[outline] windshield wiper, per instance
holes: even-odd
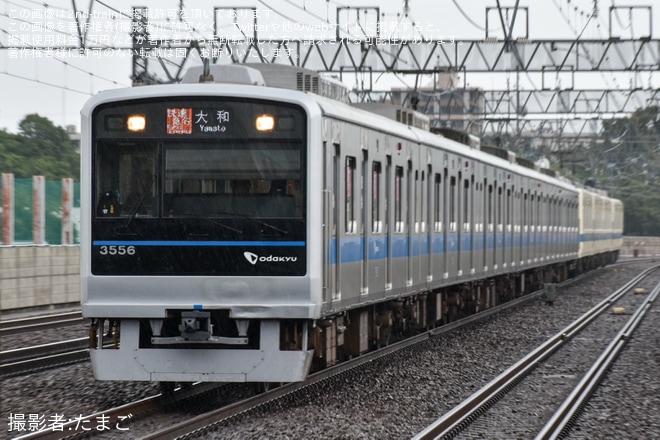
[[[288,235],[289,231],[285,230],[273,225],[253,217],[243,214],[225,211],[216,212],[211,212],[210,214],[220,215],[224,215],[236,217],[243,219],[249,220],[259,225],[264,226],[282,235]]]
[[[243,235],[243,231],[230,226],[208,217],[195,215],[190,213],[177,213],[176,216],[179,217],[189,218],[204,221],[220,227],[231,232],[241,235]]]
[[[145,200],[149,191],[150,193],[152,189],[157,176],[154,174],[149,184],[148,188],[144,189],[144,190],[141,194],[139,199],[130,215],[120,229],[126,229],[134,219],[137,215]]]

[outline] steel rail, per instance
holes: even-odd
[[[347,373],[380,358],[393,355],[410,346],[421,343],[431,338],[471,324],[479,320],[484,319],[493,314],[501,312],[541,296],[545,292],[541,290],[520,297],[493,308],[488,309],[457,321],[432,329],[426,332],[390,345],[379,350],[361,355],[351,360],[310,375],[305,382],[288,383],[248,399],[198,416],[174,425],[166,427],[143,438],[143,440],[173,440],[209,428],[218,423],[222,422],[242,413],[275,401],[280,398],[334,377]],[[571,283],[582,277],[577,277],[560,284]]]
[[[0,336],[6,336],[20,334],[35,331],[64,327],[65,326],[81,324],[85,321],[80,311],[49,315],[0,321]]]
[[[451,437],[471,423],[471,421],[491,406],[519,382],[542,361],[577,334],[600,314],[609,308],[612,303],[624,295],[636,284],[660,267],[660,264],[645,270],[566,327],[472,395],[462,403],[452,409],[413,437],[413,440],[424,440]]]
[[[409,346],[420,343],[428,339],[470,324],[481,319],[536,298],[543,294],[543,290],[525,295],[493,308],[485,310],[466,318],[450,323],[383,348],[379,351],[367,353],[349,361],[310,375],[307,381],[285,384],[253,397],[203,414],[183,422],[166,427],[143,438],[148,439],[174,439],[209,427],[241,413],[269,403],[290,394],[335,376],[339,376],[362,365],[366,365],[378,358],[393,355]],[[81,420],[91,420],[97,417],[111,417],[128,413],[135,415],[162,407],[162,403],[171,403],[180,401],[194,395],[198,395],[208,391],[197,391],[218,389],[221,385],[210,383],[198,384],[191,390],[177,390],[174,396],[166,396],[158,395],[98,413],[85,416],[60,426],[55,430],[51,427],[46,427],[40,431],[27,434],[16,438],[16,440],[49,439],[61,439],[68,431],[74,437],[82,433],[71,432]],[[564,281],[558,285],[567,285],[594,273],[593,271],[587,274]],[[87,436],[95,432],[86,432]]]
[[[556,439],[568,433],[571,424],[577,419],[580,410],[585,404],[604,376],[616,359],[626,343],[642,321],[660,292],[660,284],[658,284],[615,337],[568,397],[538,434],[536,440]]]
[[[102,433],[90,428],[86,430],[78,429],[85,424],[91,423],[95,420],[116,420],[121,416],[131,415],[133,420],[141,414],[147,413],[156,409],[161,409],[166,405],[172,405],[190,398],[206,393],[211,393],[223,386],[225,384],[207,383],[195,384],[192,388],[178,390],[175,395],[167,395],[159,394],[103,411],[69,420],[56,426],[49,426],[37,431],[15,437],[14,440],[31,440],[35,439],[46,440],[57,440],[68,437],[91,436]]]
[[[12,362],[0,365],[0,377],[4,378],[21,374],[26,374],[70,364],[89,360],[89,354],[88,349],[78,349],[73,351],[44,356],[38,358]]]
[[[27,347],[0,351],[0,365],[7,364],[23,360],[32,359],[42,356],[80,349],[88,348],[90,338],[86,337],[69,340],[49,343]]]

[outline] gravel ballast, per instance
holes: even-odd
[[[343,376],[324,386],[313,387],[292,401],[264,408],[257,413],[239,416],[205,434],[203,438],[230,439],[307,439],[312,438],[373,439],[408,439],[473,393],[526,354],[589,309],[647,265],[639,263],[624,269],[608,268],[570,286],[561,289],[552,307],[541,300],[504,312],[446,336],[438,337],[407,350],[402,356],[371,363],[350,377]],[[139,382],[100,382],[93,379],[89,362],[1,381],[3,427],[0,438],[10,438],[27,432],[9,432],[7,428],[10,415],[39,414],[47,419],[56,412],[69,418],[96,412],[156,394],[158,385]],[[619,374],[636,386],[619,379],[602,389],[602,402],[597,394],[593,403],[593,416],[587,412],[577,438],[649,438],[649,433],[659,432],[656,415],[660,383],[657,325],[639,332],[621,357],[632,356],[627,366],[617,366],[607,378]],[[153,421],[132,420],[129,431],[108,431],[104,438],[139,438],[153,429]],[[526,403],[522,400],[516,414],[526,413]],[[173,422],[179,417],[178,413],[165,417]],[[641,346],[636,353],[632,348],[637,340]],[[624,397],[631,399],[625,404],[616,403]],[[651,316],[658,319],[657,309]],[[620,411],[624,406],[631,414]]]

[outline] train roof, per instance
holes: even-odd
[[[525,176],[532,177],[571,191],[577,191],[578,187],[572,182],[567,179],[562,179],[548,175],[538,171],[488,153],[426,130],[394,121],[384,116],[359,108],[346,105],[324,97],[314,97],[325,114],[331,117],[360,125],[407,139],[411,141],[425,144],[452,151],[479,162],[491,164]]]
[[[441,134],[428,131],[426,127],[420,128],[395,121],[390,117],[375,113],[368,108],[358,108],[331,97],[326,97],[311,91],[302,91],[281,87],[262,86],[263,82],[257,76],[242,84],[237,80],[233,79],[225,83],[205,84],[154,85],[112,90],[100,93],[88,101],[82,109],[83,119],[97,105],[107,102],[123,100],[164,96],[202,96],[212,94],[224,94],[229,93],[233,96],[244,96],[270,98],[286,102],[303,104],[309,108],[314,102],[321,112],[330,117],[359,125],[400,137],[416,143],[420,143],[455,152],[475,161],[495,165],[521,175],[531,177],[577,193],[580,187],[567,179],[552,176],[535,169],[521,165],[511,158],[505,159],[445,137]],[[597,190],[581,188],[582,190],[597,193]],[[198,75],[195,71],[189,78]]]

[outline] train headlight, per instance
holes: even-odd
[[[271,115],[264,114],[257,117],[255,123],[257,131],[269,131],[273,130],[275,123],[274,117]]]
[[[127,120],[127,128],[129,131],[136,132],[144,131],[146,127],[146,117],[143,115],[130,115]]]

